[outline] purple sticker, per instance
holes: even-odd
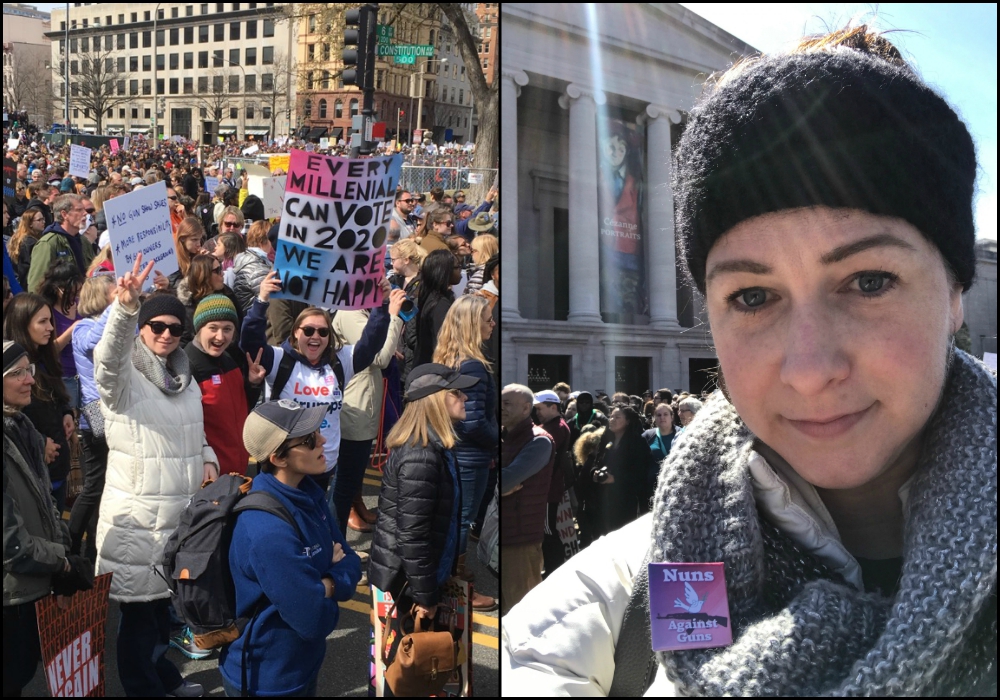
[[[654,651],[669,651],[727,646],[733,642],[723,563],[649,563],[649,600],[652,647]]]

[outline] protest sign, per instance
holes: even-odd
[[[3,194],[4,198],[15,198],[16,176],[16,163],[11,159],[5,157],[3,165]]]
[[[267,166],[256,164],[246,164],[241,167],[246,171],[248,178],[248,185],[247,183],[248,194],[255,195],[263,200],[264,191],[263,186],[263,181],[271,176]]]
[[[69,175],[86,178],[90,173],[91,149],[84,146],[75,145],[71,145]]]
[[[993,370],[996,371],[997,369],[997,353],[984,352],[984,363]]]
[[[266,218],[276,218],[281,216],[281,211],[284,199],[287,176],[283,175],[263,179],[263,195],[262,199]]]
[[[111,139],[109,143],[111,152],[113,155],[119,151],[119,144],[118,139],[114,138],[116,139]]]
[[[249,147],[243,150],[242,153],[244,155],[253,155],[259,151],[259,146],[255,144],[255,145]]]
[[[153,185],[144,187],[125,195],[106,200],[104,207],[112,249],[113,261],[117,270],[123,272],[132,267],[138,254],[142,253],[144,265],[151,261],[155,263],[154,269],[167,276],[179,269],[173,237],[165,183],[161,181]],[[144,289],[151,290],[154,276],[150,274]]]
[[[127,150],[129,148],[130,142],[130,138],[129,136],[125,136],[124,138],[122,147]]]
[[[216,177],[206,177],[204,178],[205,182],[206,191],[214,196],[215,190],[219,183],[219,179]]]
[[[282,169],[287,173],[290,163],[290,154],[270,155],[269,162],[269,168],[272,173],[277,169]]]
[[[328,149],[330,144],[329,143],[329,138],[324,137],[320,139],[319,143],[319,147],[322,149]]]
[[[16,150],[19,145],[19,137],[12,137],[8,139],[8,150]]]
[[[101,697],[106,695],[105,674],[105,643],[109,593],[112,573],[95,577],[93,589],[79,592],[69,598],[69,608],[63,609],[58,606],[54,594],[41,599],[35,603],[44,672],[51,697]]]
[[[477,185],[482,183],[483,173],[468,173],[468,182],[473,185]]]
[[[290,299],[329,309],[352,309],[373,308],[383,303],[379,282],[384,274],[384,250],[393,208],[395,190],[401,176],[402,156],[353,160],[292,150],[274,268],[280,272],[283,288],[273,297]]]

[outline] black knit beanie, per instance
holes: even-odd
[[[683,266],[696,287],[705,294],[706,259],[713,245],[723,234],[742,221],[766,213],[817,205],[858,210],[905,219],[940,250],[956,280],[967,291],[975,276],[975,234],[972,202],[976,172],[975,148],[969,132],[950,106],[907,68],[859,51],[842,47],[832,51],[764,57],[718,89],[694,109],[675,156],[676,233]]]
[[[152,294],[142,303],[138,320],[140,328],[153,319],[165,315],[175,316],[183,324],[187,316],[185,306],[177,297],[170,294],[164,293],[162,294]]]

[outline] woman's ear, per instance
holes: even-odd
[[[269,458],[270,463],[272,464],[275,469],[282,469],[287,467],[287,456],[279,456],[278,453],[272,453]]]

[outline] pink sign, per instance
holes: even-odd
[[[649,603],[653,651],[669,651],[727,646],[732,643],[732,633],[723,563],[649,563]]]
[[[112,154],[119,152],[119,144],[118,139],[110,139],[110,149]]]

